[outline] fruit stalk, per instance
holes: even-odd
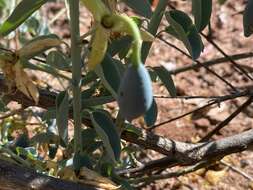
[[[117,32],[121,32],[123,31],[128,34],[132,36],[133,38],[132,52],[131,57],[133,66],[137,68],[141,62],[141,52],[142,40],[141,36],[140,31],[136,23],[129,17],[124,15],[112,14],[103,17],[101,23],[102,21],[102,25],[106,28],[110,28],[113,31]]]

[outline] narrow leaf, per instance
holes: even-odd
[[[129,49],[131,46],[132,41],[132,37],[130,36],[124,36],[120,38],[114,40],[109,44],[108,51],[111,56],[113,56],[125,49]]]
[[[92,164],[90,159],[88,155],[82,152],[80,153],[75,153],[73,158],[73,162],[74,170],[79,171],[82,167],[86,167],[91,169],[92,168]]]
[[[157,105],[155,100],[154,98],[151,106],[149,110],[145,113],[144,117],[146,124],[148,127],[154,125],[156,121],[157,117],[158,111]]]
[[[109,114],[104,111],[94,111],[90,116],[95,129],[98,135],[99,135],[103,142],[106,150],[108,154],[112,160],[113,161],[119,160],[121,150],[120,139],[119,135],[113,122]]]
[[[192,0],[192,14],[193,12],[196,27],[199,32],[203,30],[208,24],[210,21],[212,10],[212,0]]]
[[[150,3],[148,0],[123,0],[126,4],[139,14],[144,17],[149,18],[152,16],[151,4]]]
[[[82,99],[81,101],[83,109],[84,108],[98,106],[115,101],[115,100],[116,99],[111,96],[103,96],[99,97],[93,97],[85,99]]]
[[[248,0],[248,1],[245,8],[243,15],[243,21],[244,35],[245,37],[249,37],[253,32],[253,18],[252,20],[253,16],[253,0]]]
[[[159,67],[154,67],[153,69],[156,73],[162,82],[165,86],[168,91],[172,97],[175,97],[177,95],[176,90],[176,88],[173,81],[172,77],[170,73],[165,67],[161,66]]]
[[[70,67],[70,63],[63,54],[58,51],[51,51],[48,55],[46,61],[46,63],[52,66],[57,69],[64,70],[69,69]]]
[[[112,95],[116,100],[117,96],[117,93],[120,82],[121,77],[118,69],[117,66],[112,58],[109,54],[106,54],[102,62],[102,64],[98,65],[95,69],[96,74],[99,76],[102,82],[107,89]]]
[[[186,48],[192,57],[193,59],[197,59],[200,55],[200,54],[203,49],[203,44],[195,26],[192,22],[190,17],[188,15],[181,11],[177,10],[171,10],[173,11],[166,12],[166,18],[170,24],[171,26],[170,30],[169,32],[173,34],[174,33],[177,38],[183,42]],[[195,38],[195,41],[191,40]]]
[[[0,28],[0,36],[5,36],[9,34],[9,33],[13,31],[20,25],[33,13],[37,10],[44,4],[49,0],[22,0],[17,6],[12,13],[8,18],[3,24]]]

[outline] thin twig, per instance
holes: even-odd
[[[229,96],[231,95],[217,96],[203,96],[199,95],[193,96],[178,96],[174,97],[161,95],[154,95],[154,98],[161,99],[183,99],[187,100],[194,99],[210,99],[208,100],[213,99],[220,99],[226,97],[224,96]]]
[[[251,181],[253,181],[253,178],[249,175],[246,173],[242,171],[238,168],[235,167],[230,164],[229,164],[226,162],[222,160],[221,159],[220,163],[226,166],[230,169],[236,172],[241,175],[247,179]]]
[[[194,61],[199,65],[203,66],[206,70],[214,75],[230,87],[233,91],[237,91],[237,90],[232,84],[227,81],[222,77],[219,75],[214,71],[207,66],[202,64],[200,61],[196,60]],[[184,55],[190,59],[192,59],[192,57],[188,54],[173,44],[165,40],[160,36],[157,36],[157,38],[163,42],[171,47],[172,47],[183,54]]]
[[[249,97],[251,94],[252,93],[248,91],[244,91],[242,92],[233,94],[221,97],[220,99],[213,100],[207,104],[190,111],[174,118],[170,119],[166,121],[164,121],[158,124],[151,126],[145,129],[149,130],[152,130],[156,128],[171,122],[182,118],[193,113],[201,110],[213,105],[217,103],[221,103],[221,102],[240,97],[248,95]]]
[[[140,178],[129,180],[132,183],[139,183],[143,182],[150,183],[157,180],[166,179],[174,177],[179,177],[179,176],[187,174],[195,171],[201,168],[203,168],[211,165],[213,163],[209,161],[204,160],[206,161],[201,161],[192,166],[187,167],[179,170],[178,171],[164,174],[157,175],[147,176]]]
[[[68,9],[64,8],[62,9],[49,21],[48,25],[50,26],[59,18],[68,11],[66,10]]]
[[[235,67],[240,71],[251,80],[253,80],[253,78],[239,65],[229,56],[217,45],[219,44],[217,44],[211,39],[206,35],[205,34],[201,32],[200,34],[211,44],[225,57],[232,63],[234,67]]]
[[[203,65],[210,67],[211,66],[224,63],[230,60],[226,57],[222,57],[220,58],[214,59],[209,61],[203,62],[202,65],[194,63],[190,65],[188,65],[184,67],[178,68],[174,70],[171,70],[169,71],[170,73],[175,75],[186,71],[198,69],[202,67],[203,67]],[[236,60],[246,59],[252,57],[253,57],[253,52],[246,52],[248,53],[243,53],[231,55],[231,59]],[[242,67],[246,67],[246,66],[238,64],[239,65]]]
[[[143,164],[140,166],[133,168],[126,169],[118,171],[117,172],[118,175],[130,175],[132,177],[137,175],[132,175],[136,173],[141,173],[143,175],[145,173],[151,172],[158,169],[160,170],[160,169],[172,167],[178,164],[176,159],[174,158],[165,157],[160,159],[154,160],[148,161],[148,162]]]
[[[195,112],[199,111],[208,107],[217,103],[217,101],[213,101],[209,103],[203,106],[202,106],[190,111],[178,116],[171,119],[167,120],[155,125],[148,127],[146,127],[146,130],[150,130],[149,131],[161,126],[177,120],[182,118]]]
[[[214,129],[210,132],[204,137],[199,141],[202,142],[209,140],[214,134],[216,134],[230,122],[240,113],[252,103],[252,101],[253,97],[249,97],[251,98],[247,98],[249,99],[243,103],[240,107],[224,120]]]

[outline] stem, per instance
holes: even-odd
[[[142,40],[141,36],[140,31],[137,25],[132,19],[127,16],[123,15],[112,14],[104,17],[103,17],[102,21],[102,25],[106,28],[110,28],[112,31],[123,32],[121,31],[125,32],[133,37],[133,43],[131,59],[132,59],[132,64],[136,67],[138,67],[139,64],[141,64],[141,52]]]
[[[81,49],[79,45],[80,34],[79,21],[79,1],[77,0],[69,0],[70,21],[71,29],[71,50],[72,72],[72,76],[73,94],[73,98],[74,130],[74,149],[75,153],[82,151],[81,134],[81,88],[80,90],[81,84]]]
[[[159,2],[153,14],[152,15],[147,31],[151,34],[155,36],[159,26],[162,18],[164,14],[164,12],[168,3],[168,0],[159,0]],[[144,42],[142,48],[142,61],[144,64],[146,60],[153,42]]]

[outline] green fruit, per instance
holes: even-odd
[[[151,107],[153,98],[152,87],[152,83],[148,72],[143,64],[139,64],[137,67],[132,65],[129,66],[125,72],[125,73],[121,82],[118,93],[118,105],[119,105],[122,116],[129,121],[131,121],[136,118],[144,114]]]
[[[245,37],[249,37],[253,32],[253,0],[248,0],[248,2],[245,8],[243,16],[243,20],[244,34]]]

